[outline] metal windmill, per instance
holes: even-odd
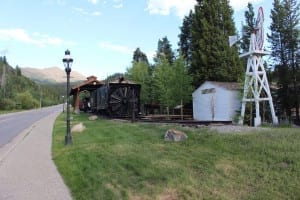
[[[241,116],[238,124],[243,124],[244,117],[246,104],[248,102],[255,102],[255,108],[256,114],[254,120],[254,126],[257,126],[261,125],[260,106],[260,102],[267,101],[269,102],[270,109],[272,117],[273,124],[278,124],[278,119],[275,114],[272,98],[267,77],[264,66],[264,61],[262,57],[269,54],[269,52],[263,51],[264,34],[264,30],[263,26],[264,18],[263,9],[261,6],[258,11],[258,17],[257,15],[256,25],[255,29],[251,33],[250,41],[249,52],[240,55],[240,57],[248,57],[247,63],[247,67],[245,76],[244,89],[242,103]]]

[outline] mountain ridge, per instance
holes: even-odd
[[[21,68],[21,74],[37,82],[44,83],[61,83],[66,82],[66,75],[65,70],[56,66],[52,66],[52,67],[39,68],[29,67],[25,67]],[[72,71],[70,75],[70,82],[76,82],[83,81],[87,78],[86,77],[80,73],[76,71]]]

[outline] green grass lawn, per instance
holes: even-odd
[[[189,199],[292,199],[300,199],[300,130],[288,128],[271,128],[262,132],[239,134],[221,134],[202,129],[175,127],[187,133],[188,139],[181,143],[165,142],[163,138],[166,130],[175,126],[173,125],[159,125],[136,123],[129,123],[100,119],[96,121],[87,121],[87,115],[73,115],[72,125],[82,121],[87,128],[83,133],[73,133],[73,146],[64,147],[65,125],[65,115],[63,114],[57,118],[54,129],[53,148],[53,158],[59,170],[70,190],[74,199],[130,199],[134,200],[147,199],[162,199],[166,200]]]

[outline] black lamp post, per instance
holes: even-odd
[[[71,52],[67,49],[65,52],[65,56],[62,60],[64,64],[65,68],[65,71],[67,75],[67,109],[67,120],[66,118],[67,126],[65,140],[65,145],[69,145],[72,144],[72,138],[70,130],[70,114],[69,101],[70,83],[70,77],[71,67],[73,62],[73,58],[71,58],[70,53]]]

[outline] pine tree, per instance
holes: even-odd
[[[16,71],[17,76],[21,76],[22,72],[21,74],[21,68],[17,65],[15,69]]]
[[[238,52],[236,47],[229,47],[228,40],[228,35],[235,35],[235,28],[233,18],[232,20],[233,12],[228,0],[197,0],[198,3],[195,7],[195,11],[191,31],[191,38],[192,60],[190,71],[193,78],[193,85],[197,87],[206,80],[217,81],[238,81],[243,71],[241,63],[238,56]]]
[[[246,25],[243,25],[242,28],[242,37],[241,48],[243,53],[249,51],[250,41],[251,32],[254,30],[255,24],[254,12],[253,5],[250,3],[248,3],[247,7],[248,9],[244,14],[246,22]]]
[[[296,0],[284,0],[283,2],[284,8],[287,12],[287,16],[285,25],[288,42],[287,40],[287,46],[289,50],[288,53],[288,63],[291,73],[292,100],[292,104],[296,111],[296,120],[300,121],[299,111],[300,103],[300,92],[298,88],[299,87],[300,87],[299,83],[300,81],[300,64],[297,60],[297,54],[299,41],[298,39],[299,31],[297,28],[298,24],[299,26],[300,3]]]
[[[133,57],[133,63],[136,62],[145,62],[145,63],[149,64],[148,59],[146,54],[139,49],[141,48],[137,48],[134,52]]]
[[[165,38],[159,39],[158,44],[158,45],[155,57],[154,56],[154,60],[157,64],[161,59],[165,58],[171,65],[174,61],[174,57],[175,59],[174,53],[172,49],[172,46],[169,41],[167,37],[163,37]]]
[[[298,38],[299,32],[296,25],[299,25],[299,8],[300,4],[295,0],[274,0],[273,4],[273,8],[271,11],[271,16],[272,22],[270,26],[271,33],[268,37],[268,41],[271,43],[272,56],[275,69],[278,75],[278,84],[280,87],[277,95],[280,108],[281,112],[281,116],[286,114],[289,119],[291,119],[291,109],[294,108],[296,109],[296,117],[299,121],[299,85],[300,76],[299,61],[297,61],[297,54],[299,42]]]
[[[179,37],[179,43],[178,41],[179,50],[178,50],[181,55],[183,56],[186,61],[187,66],[190,67],[192,58],[191,51],[191,31],[193,19],[193,13],[194,12],[190,11],[189,15],[184,17],[182,26],[180,28],[181,32],[178,37]]]

